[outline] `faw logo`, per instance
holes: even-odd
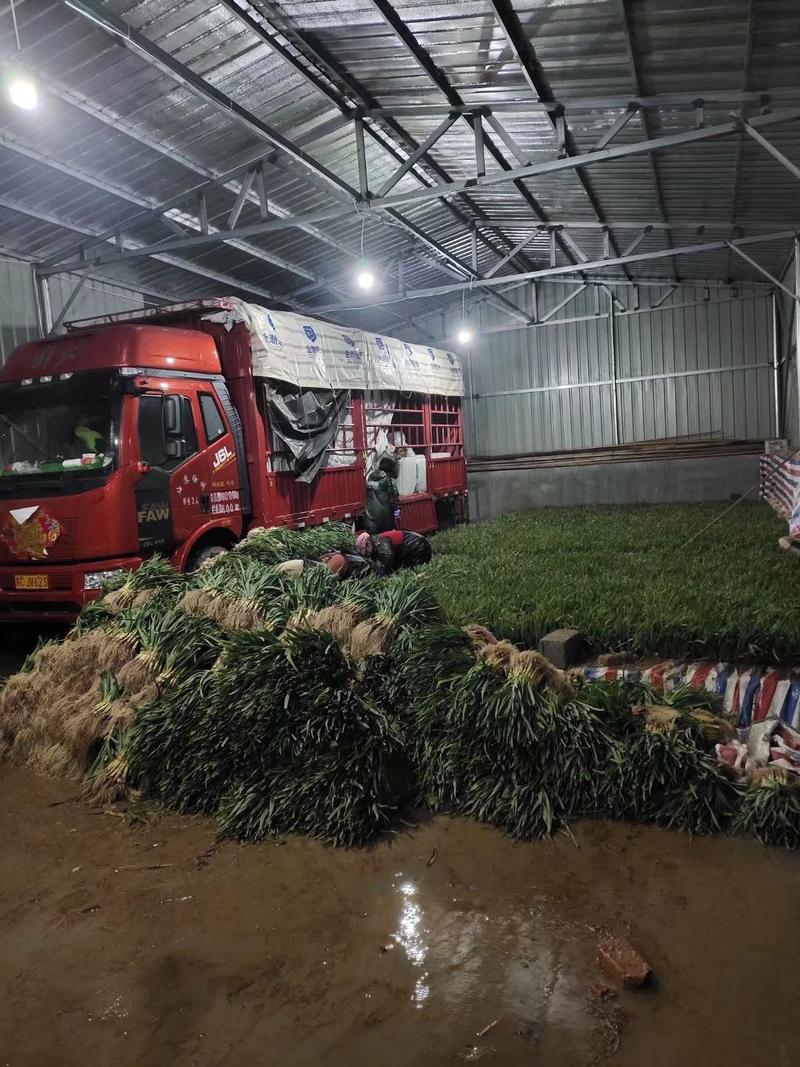
[[[212,460],[213,472],[215,473],[232,463],[236,458],[235,454],[226,444],[216,451]]]
[[[168,502],[154,502],[143,506],[138,511],[138,522],[142,524],[168,521],[170,517],[170,508]]]

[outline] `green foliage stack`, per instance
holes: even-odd
[[[107,599],[85,608],[76,628],[79,634],[102,627],[112,639],[130,643],[137,655],[119,671],[137,679],[150,697],[108,735],[91,773],[95,779],[136,788],[173,810],[216,816],[223,835],[246,841],[298,832],[337,846],[365,845],[391,828],[401,811],[417,806],[479,819],[523,840],[550,835],[578,817],[601,816],[653,823],[702,835],[729,830],[793,848],[800,842],[800,791],[780,780],[744,790],[718,764],[712,747],[727,725],[709,713],[707,695],[681,689],[665,699],[640,682],[566,682],[559,673],[538,675],[536,657],[462,627],[463,614],[448,622],[434,594],[452,559],[387,579],[337,580],[326,568],[309,565],[298,579],[289,577],[278,566],[289,559],[353,547],[350,529],[333,523],[318,531],[261,531],[193,576],[177,578],[159,559],[148,562]],[[244,611],[249,622],[236,629],[188,608],[224,597],[226,611]],[[107,671],[99,687],[111,707],[126,699],[125,686]],[[459,583],[465,602],[485,594]]]

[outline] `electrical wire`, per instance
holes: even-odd
[[[16,40],[18,53],[22,51],[20,37],[15,8],[14,0],[10,0],[10,4],[13,24]]]

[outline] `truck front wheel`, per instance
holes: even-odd
[[[225,546],[218,544],[212,544],[196,548],[190,553],[186,567],[186,572],[191,573],[201,568],[204,564],[217,557],[228,552],[228,550]]]

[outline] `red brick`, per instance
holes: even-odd
[[[610,936],[602,939],[597,946],[597,957],[603,968],[626,988],[639,988],[647,982],[651,975],[651,969],[648,963],[626,939]]]

